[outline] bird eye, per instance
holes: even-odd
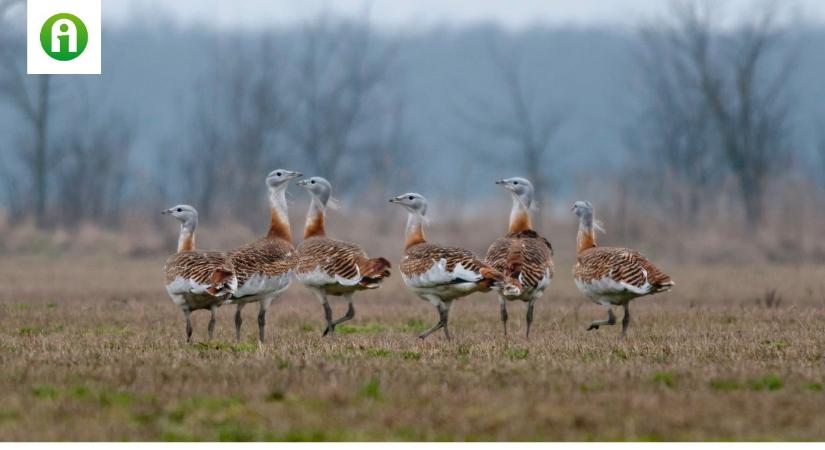
[[[278,177],[282,176],[282,173],[281,172],[277,172],[276,175]]]
[[[311,180],[310,183],[311,184],[315,184],[316,183],[315,180]]]
[[[414,197],[413,196],[408,196],[408,200],[412,200],[410,201],[414,200]]]
[[[518,185],[520,183],[518,181],[514,181],[513,183],[514,185]]]
[[[177,208],[177,212],[182,212],[182,208]]]

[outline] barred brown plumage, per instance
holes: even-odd
[[[208,327],[208,337],[211,341],[216,321],[217,307],[231,296],[237,286],[237,278],[227,253],[219,252],[198,252],[195,247],[195,234],[198,218],[197,211],[189,205],[179,205],[161,212],[169,215],[181,222],[177,253],[168,258],[164,267],[166,289],[175,304],[180,307],[185,316],[186,326],[187,342],[191,342],[192,328],[190,312],[200,309],[210,309],[211,317]]]
[[[494,241],[488,250],[485,261],[508,278],[511,283],[520,287],[520,293],[513,295],[503,291],[499,294],[500,314],[505,336],[507,332],[507,324],[508,316],[505,301],[520,300],[528,302],[526,319],[527,327],[526,335],[529,337],[532,322],[534,305],[552,279],[554,272],[554,267],[552,259],[553,252],[551,243],[533,230],[530,215],[530,209],[533,205],[533,188],[531,183],[523,178],[515,177],[496,181],[512,194],[512,207],[510,215],[508,234]]]
[[[423,228],[424,218],[427,208],[426,199],[419,194],[409,193],[390,199],[390,202],[404,206],[409,212],[407,224],[405,251],[400,267],[405,285],[421,298],[430,302],[438,309],[439,322],[419,336],[422,340],[439,329],[444,329],[445,336],[449,341],[448,318],[450,308],[454,300],[477,292],[485,292],[491,289],[519,289],[514,285],[507,283],[507,279],[499,272],[473,255],[470,251],[456,247],[445,247],[427,243]]]
[[[241,341],[240,331],[242,323],[242,310],[245,305],[252,302],[259,302],[258,323],[259,331],[258,336],[260,345],[264,342],[265,332],[266,313],[271,304],[289,287],[291,275],[297,263],[297,255],[293,245],[285,196],[289,181],[302,175],[298,172],[281,169],[275,169],[266,178],[270,207],[270,223],[267,236],[229,252],[229,256],[238,280],[238,287],[228,301],[237,305],[235,317],[236,340]]]
[[[624,317],[622,321],[622,337],[626,332],[630,321],[629,302],[638,297],[669,291],[675,284],[671,278],[651,263],[638,252],[630,249],[609,247],[597,247],[593,231],[595,224],[592,204],[580,201],[575,203],[572,209],[579,218],[579,228],[577,240],[577,261],[573,269],[574,280],[578,288],[593,301],[608,308],[608,319],[592,322],[588,329],[598,329],[601,325],[615,325],[615,318],[611,306],[618,305],[624,307]]]
[[[308,211],[304,234],[304,240],[298,247],[298,261],[296,269],[296,276],[300,282],[315,292],[323,307],[327,324],[324,335],[334,332],[336,325],[354,318],[355,312],[352,297],[355,291],[378,288],[381,281],[390,276],[390,262],[384,258],[376,258],[370,259],[361,247],[355,244],[327,237],[325,229],[325,213],[327,204],[331,197],[331,184],[322,177],[313,177],[297,183],[309,192],[312,200]],[[332,311],[327,298],[329,296],[343,296],[349,305],[345,316],[332,320]]]

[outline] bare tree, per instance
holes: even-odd
[[[549,100],[542,100],[535,89],[531,89],[525,81],[517,51],[506,52],[490,41],[487,47],[490,60],[504,97],[504,109],[481,97],[471,99],[471,110],[461,113],[463,120],[476,130],[512,143],[519,160],[519,164],[534,186],[539,203],[550,183],[545,167],[553,147],[553,140],[564,123],[564,115],[552,106]]]
[[[197,204],[203,216],[208,217],[218,205],[226,205],[236,216],[249,220],[256,209],[247,206],[262,198],[263,179],[275,159],[278,139],[286,119],[284,90],[279,78],[281,58],[273,44],[274,38],[270,35],[262,35],[249,42],[233,42],[223,47],[216,53],[209,78],[201,81],[194,109],[193,125],[196,131],[190,147],[183,160],[186,172],[192,175],[189,193],[197,196]]]
[[[38,227],[46,226],[46,206],[48,198],[48,173],[52,166],[55,155],[50,154],[48,143],[48,136],[51,108],[50,102],[51,84],[49,75],[27,76],[23,64],[24,47],[23,40],[4,32],[0,39],[0,98],[7,101],[29,125],[31,133],[31,146],[19,147],[16,153],[27,173],[33,182],[35,219]],[[7,12],[23,1],[7,0],[0,4],[0,18],[5,22]]]
[[[381,129],[392,119],[392,102],[384,101],[395,94],[390,74],[394,67],[396,51],[395,45],[378,46],[373,38],[373,30],[368,22],[333,22],[325,15],[310,23],[304,28],[300,44],[294,57],[295,69],[290,91],[293,95],[292,112],[287,130],[288,136],[306,158],[309,165],[314,172],[329,178],[333,184],[346,183],[351,185],[357,181],[358,169],[374,150],[382,145]]]
[[[661,30],[660,38],[666,40],[667,50],[673,54],[668,70],[680,73],[677,83],[657,87],[656,95],[677,98],[683,95],[693,95],[702,101],[693,111],[700,114],[689,121],[695,126],[704,126],[702,120],[708,119],[714,135],[713,142],[695,141],[700,145],[713,145],[736,181],[748,224],[754,228],[762,223],[764,198],[768,184],[788,163],[790,152],[787,140],[791,118],[788,80],[795,66],[791,61],[783,61],[778,71],[772,71],[768,63],[781,38],[780,30],[775,25],[777,3],[766,4],[752,19],[730,34],[714,27],[713,18],[717,15],[709,2],[692,1],[674,4],[673,23]],[[676,127],[685,116],[677,107],[660,110],[663,120],[669,121]]]

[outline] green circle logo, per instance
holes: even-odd
[[[68,61],[77,58],[86,48],[88,41],[88,32],[84,23],[77,17],[68,13],[61,13],[52,16],[45,22],[41,29],[40,38],[42,48],[51,58],[61,61]]]

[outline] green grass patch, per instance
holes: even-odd
[[[372,399],[377,400],[381,399],[382,396],[380,384],[380,380],[378,378],[374,377],[360,389],[359,394],[363,397]]]
[[[315,330],[315,327],[311,324],[302,324],[300,327],[300,331],[305,332],[311,332]]]
[[[58,398],[59,394],[58,388],[53,385],[49,384],[38,384],[31,387],[31,392],[34,397],[41,399],[50,400],[54,400]]]
[[[411,319],[404,323],[395,327],[398,331],[407,332],[411,332],[420,333],[428,329],[429,327],[423,320],[417,319]]]
[[[814,382],[810,382],[812,383],[807,383],[805,387],[806,389],[815,392],[822,392],[823,390],[823,385],[820,383]]]
[[[277,361],[276,366],[279,370],[284,370],[289,368],[291,364],[289,360],[279,358]]]
[[[508,358],[512,360],[522,360],[526,359],[529,355],[529,349],[525,348],[519,348],[516,347],[507,349],[505,353]]]
[[[604,386],[600,383],[593,383],[589,384],[580,384],[579,387],[579,391],[583,393],[593,392],[597,392],[603,390]]]
[[[235,353],[252,353],[258,350],[258,344],[248,343],[237,343],[230,346],[230,350]]]
[[[381,332],[385,330],[385,327],[378,324],[367,324],[362,326],[350,325],[340,325],[336,327],[335,331],[342,334],[373,334]]]
[[[732,391],[742,389],[743,385],[739,381],[732,379],[727,379],[724,378],[720,379],[715,379],[711,380],[709,384],[711,389],[719,391]]]
[[[58,303],[54,301],[50,302],[48,302],[46,306],[49,309],[54,309],[58,307]]]
[[[22,327],[18,329],[18,335],[23,336],[30,336],[35,334],[39,332],[40,328],[30,327]]]
[[[412,361],[416,361],[420,360],[421,356],[422,356],[420,352],[412,351],[403,351],[401,355],[404,360]]]
[[[471,352],[471,345],[467,344],[460,344],[457,349],[457,354],[460,356],[469,356]]]
[[[751,390],[758,391],[775,391],[779,390],[783,387],[783,383],[781,379],[777,376],[773,375],[769,375],[762,378],[750,380],[748,382],[748,386]]]
[[[673,389],[676,385],[677,375],[671,372],[659,372],[654,374],[652,381],[656,384],[661,384],[668,388]]]
[[[370,348],[365,352],[369,355],[374,357],[383,358],[387,358],[393,355],[393,352],[387,349],[381,348]]]
[[[617,347],[615,347],[611,350],[611,354],[616,358],[620,360],[627,360],[629,357],[625,350]]]

